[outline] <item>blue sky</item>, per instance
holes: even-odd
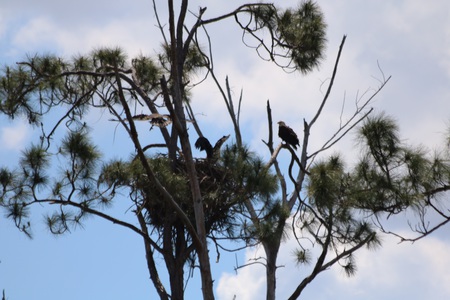
[[[254,51],[242,45],[240,32],[231,21],[210,27],[217,74],[222,81],[228,75],[237,99],[242,87],[244,94],[241,120],[248,143],[263,155],[268,154],[261,140],[267,137],[265,106],[266,100],[270,98],[274,120],[282,119],[298,132],[302,132],[303,118],[310,119],[320,102],[323,91],[322,83],[329,79],[339,44],[343,34],[348,35],[332,97],[312,134],[311,149],[319,148],[339,123],[343,99],[345,99],[344,117],[351,114],[356,96],[378,87],[381,76],[378,63],[386,75],[392,75],[392,79],[373,104],[376,111],[384,111],[398,121],[405,142],[423,145],[431,150],[442,145],[449,121],[450,103],[450,3],[444,0],[426,1],[374,1],[319,1],[328,24],[327,56],[320,69],[306,76],[284,73],[271,64],[260,60]],[[0,218],[0,287],[5,289],[10,300],[33,299],[150,299],[154,293],[145,264],[142,240],[124,229],[93,218],[88,219],[83,228],[61,237],[53,237],[40,221],[45,209],[37,209],[34,213],[34,239],[30,240],[18,232],[9,220]],[[24,58],[25,54],[51,53],[69,57],[75,54],[88,52],[97,47],[120,45],[132,57],[138,54],[155,54],[161,42],[150,0],[115,1],[97,0],[62,1],[58,0],[27,1],[23,0],[9,1],[1,0],[0,5],[0,64],[13,63]],[[449,227],[444,227],[437,234],[414,244],[398,244],[398,240],[385,235],[383,247],[375,252],[360,251],[356,256],[358,271],[355,277],[346,278],[338,268],[333,268],[317,278],[305,292],[305,299],[450,299],[450,248]],[[223,254],[220,266],[213,263],[217,300],[233,299],[254,300],[263,299],[264,269],[256,267],[241,269],[237,274],[233,271],[235,256]],[[201,127],[210,129],[204,133],[213,140],[231,131],[219,92],[208,82],[193,90],[193,103]],[[37,135],[20,119],[12,122],[0,116],[0,164],[15,165],[22,149]],[[278,299],[285,299],[306,272],[293,264],[291,243],[287,242],[282,247],[278,263],[285,266],[278,270]],[[123,132],[111,130],[111,124],[94,114],[89,117],[95,125],[95,134],[102,139],[106,158],[129,154],[130,149],[122,148]],[[207,5],[206,19],[228,12],[245,1],[191,1],[192,11]],[[355,144],[354,136],[350,135],[332,151],[343,153],[349,161],[358,154],[353,151]],[[406,219],[401,215],[392,222],[392,227],[408,235]],[[195,299],[199,293],[198,275],[193,278],[186,299]],[[237,257],[239,262],[262,255],[261,249],[251,249]],[[113,213],[126,217],[126,207],[118,203]],[[285,6],[295,6],[297,1],[282,1]],[[143,124],[140,129],[144,133],[149,131]]]

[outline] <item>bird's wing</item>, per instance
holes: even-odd
[[[133,116],[132,117],[133,120],[142,121],[148,121],[152,119],[153,118],[152,115],[140,114]]]
[[[212,149],[212,146],[207,138],[203,137],[199,137],[195,143],[195,147],[201,151],[207,150],[208,149]]]

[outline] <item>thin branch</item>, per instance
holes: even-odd
[[[273,125],[271,109],[269,100],[267,100],[267,104],[266,108],[267,110],[268,126],[269,138],[267,143],[263,141],[269,149],[270,153],[271,153],[271,157],[264,167],[267,169],[273,164],[277,175],[277,177],[280,183],[282,195],[282,200],[286,202],[287,196],[287,190],[285,178],[282,174],[280,167],[277,160],[277,157],[282,147],[281,142],[275,150],[273,147]]]
[[[149,270],[150,276],[153,283],[161,300],[168,300],[169,296],[165,288],[160,279],[158,272],[153,255],[153,252],[151,248],[151,243],[149,243],[148,239],[144,238],[144,243],[146,254],[147,266]],[[141,212],[135,212],[138,219],[139,223],[141,227],[141,231],[148,237],[149,237],[147,226],[144,217]],[[159,248],[160,254],[163,250]]]
[[[58,204],[64,206],[70,206],[75,207],[79,209],[84,212],[86,212],[90,214],[95,215],[111,222],[111,223],[119,225],[124,227],[130,229],[144,238],[150,242],[153,242],[145,233],[135,226],[129,223],[113,217],[109,215],[89,207],[80,203],[69,200],[51,199],[38,199],[31,202],[26,205],[30,205],[34,203],[41,203]]]
[[[373,110],[373,108],[372,107],[369,111],[362,116],[353,124],[349,127],[343,132],[341,134],[341,130],[347,126],[345,125],[337,130],[329,140],[325,142],[323,146],[318,150],[314,152],[308,156],[308,159],[312,158],[316,156],[320,153],[329,149],[332,147],[342,139],[349,132],[368,116]]]
[[[316,114],[313,118],[309,123],[309,127],[310,127],[316,122],[322,111],[324,106],[327,101],[332,89],[336,75],[339,62],[343,47],[346,39],[346,35],[344,35],[341,42],[336,60],[333,71],[332,75],[328,88],[320,106]]]
[[[351,124],[360,113],[366,108],[384,87],[388,82],[392,78],[389,76],[373,94],[366,100],[362,106],[358,106],[354,114],[341,126],[336,131],[323,145],[320,149],[309,155],[308,158],[311,158],[324,151],[329,149],[342,139],[350,131],[358,124],[368,116],[373,110],[373,107],[366,113],[352,124]]]
[[[168,46],[169,44],[165,35],[162,24],[161,24],[155,0],[152,0],[153,4],[153,8],[158,25],[159,30],[160,29],[162,37],[163,37],[165,44],[166,45]]]
[[[273,6],[273,4],[257,3],[252,3],[248,4],[245,4],[238,7],[238,8],[231,12],[217,17],[201,21],[201,25],[204,25],[217,22],[224,19],[235,16],[239,13],[244,12],[251,12],[251,8],[254,6]]]

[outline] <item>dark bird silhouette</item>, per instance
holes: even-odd
[[[299,147],[299,140],[295,132],[282,121],[278,122],[279,127],[278,134],[281,139],[286,143],[290,145],[295,149],[297,150],[297,144]]]
[[[212,146],[208,139],[204,137],[199,137],[195,143],[195,147],[201,151],[206,151],[208,160],[212,158],[217,159],[220,157],[220,150],[222,146],[225,142],[230,136],[229,134],[228,136],[224,136],[217,141],[214,147],[212,147]]]
[[[207,138],[203,137],[199,137],[195,143],[195,147],[201,151],[206,151],[207,155],[207,158],[211,158],[213,155],[213,148],[211,144]]]

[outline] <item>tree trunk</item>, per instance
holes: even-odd
[[[202,281],[203,300],[214,300],[213,287],[213,283],[210,265],[207,243],[206,237],[205,218],[204,214],[203,201],[194,161],[192,154],[192,151],[186,126],[182,93],[183,87],[181,76],[176,76],[177,81],[173,88],[173,104],[175,121],[179,135],[180,142],[184,158],[192,195],[193,203],[193,207],[196,225],[196,233],[200,244],[196,244],[196,248],[198,256]],[[174,74],[182,73],[182,66],[178,66],[175,70]]]
[[[203,300],[214,300],[213,288],[213,284],[206,236],[205,219],[201,192],[193,159],[187,132],[187,130],[180,135],[181,143],[186,164],[188,174],[190,181],[193,200],[193,205],[197,232],[201,245],[196,247],[199,261],[202,284]]]
[[[263,242],[264,247],[266,255],[266,281],[267,279],[266,286],[267,290],[266,295],[266,300],[275,300],[276,290],[276,262],[280,244],[280,239],[276,239],[278,240],[274,242]]]
[[[280,215],[277,226],[275,230],[272,235],[262,242],[266,255],[266,286],[267,284],[266,300],[275,300],[276,296],[276,274],[277,266],[276,264],[279,250],[286,222],[286,219]]]
[[[180,265],[178,260],[175,257],[175,263],[172,270],[170,275],[171,295],[171,300],[183,300],[184,298],[184,275],[183,264]]]
[[[179,229],[181,228],[175,225],[169,219],[165,225],[164,223],[163,240],[163,254],[165,263],[169,274],[169,278],[171,293],[171,300],[184,300],[184,269],[185,257],[188,257],[184,253],[186,249],[185,244],[184,231]],[[175,236],[175,240],[174,242],[173,236]]]
[[[189,40],[184,46],[183,42],[184,22],[188,7],[188,0],[181,1],[180,9],[176,25],[175,22],[174,0],[169,0],[169,18],[170,44],[171,49],[170,53],[171,61],[171,80],[173,84],[171,90],[174,112],[173,110],[174,125],[178,133],[189,179],[193,202],[193,207],[196,225],[196,233],[198,240],[195,245],[199,261],[202,285],[203,300],[214,300],[213,285],[206,236],[205,220],[204,213],[202,196],[193,157],[185,120],[183,100],[184,90],[183,74],[184,72],[184,64],[189,46]]]

